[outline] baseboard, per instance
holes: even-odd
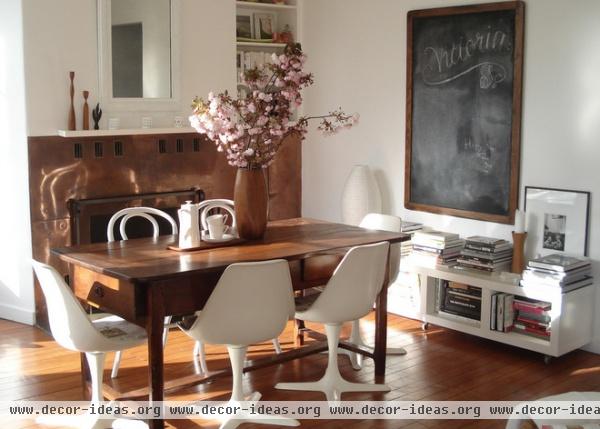
[[[5,304],[0,304],[0,318],[1,318],[21,323],[29,325],[35,325],[35,311],[26,309],[19,307],[11,305]]]

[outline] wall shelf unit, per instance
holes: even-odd
[[[264,3],[245,1],[236,1],[236,64],[237,84],[241,81],[240,74],[246,69],[261,65],[270,61],[271,53],[281,53],[286,44],[278,42],[259,40],[257,24],[261,17],[272,15],[272,31],[280,33],[286,30],[290,31],[294,42],[301,41],[300,26],[302,0],[286,0],[284,4]],[[241,31],[237,32],[239,27]]]
[[[426,325],[430,323],[439,326],[541,353],[548,357],[557,357],[588,344],[592,339],[593,308],[595,284],[565,293],[551,289],[547,291],[529,290],[514,284],[510,277],[497,274],[480,273],[450,268],[430,268],[417,265],[408,257],[402,264],[402,271],[418,274],[420,286],[420,301],[418,318]],[[499,292],[552,303],[549,340],[514,332],[503,332],[492,330],[490,324],[492,295]],[[479,321],[451,315],[439,310],[436,306],[437,279],[447,280],[481,288],[481,315]]]

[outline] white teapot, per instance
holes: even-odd
[[[179,234],[179,248],[190,248],[199,246],[201,242],[199,223],[199,217],[198,204],[195,204],[190,201],[186,201],[178,211],[179,223],[180,227]]]

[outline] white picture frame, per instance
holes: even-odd
[[[277,16],[275,13],[265,12],[255,12],[254,15],[254,37],[256,40],[267,41],[272,41],[275,32],[277,32]]]
[[[555,253],[576,256],[588,256],[588,237],[590,193],[585,191],[563,190],[559,189],[525,186],[525,210],[527,214],[527,226],[526,255],[530,259]]]
[[[250,41],[255,38],[254,21],[254,17],[251,12],[241,11],[236,12],[236,39],[239,41]]]

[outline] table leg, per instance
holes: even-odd
[[[148,339],[149,397],[150,403],[164,400],[163,334],[165,311],[163,302],[159,286],[150,286],[147,290],[147,323],[146,328]],[[162,419],[149,420],[150,429],[164,429],[164,422]]]
[[[91,382],[90,372],[85,353],[80,353],[81,374],[82,388],[82,394],[84,400],[91,400],[91,392],[90,388]]]
[[[376,320],[375,335],[374,357],[375,365],[375,375],[380,376],[386,375],[385,374],[387,339],[387,296],[389,280],[390,262],[390,251],[388,250],[385,275],[383,285],[376,302],[376,312],[375,316]]]
[[[305,322],[302,320],[295,319],[295,325],[294,323],[295,330],[294,343],[296,347],[299,347],[304,345],[305,339]]]

